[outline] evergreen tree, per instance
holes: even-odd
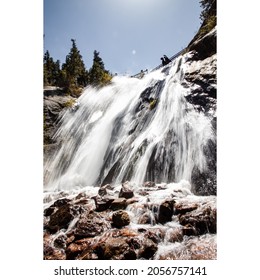
[[[44,68],[43,66],[44,72],[44,85],[55,85],[56,81],[56,78],[58,74],[59,70],[59,65],[56,64],[53,59],[50,55],[48,50],[47,50],[44,55]]]
[[[200,0],[200,6],[202,7],[202,11],[200,15],[200,19],[203,21],[207,19],[208,19],[209,16],[213,16],[211,15],[214,14],[216,15],[216,0]]]
[[[44,85],[47,86],[45,85],[59,86],[60,82],[61,73],[60,66],[60,62],[58,59],[55,63],[52,57],[50,55],[48,50],[47,50],[44,55],[44,68],[43,66],[44,72]]]
[[[106,70],[103,62],[99,55],[99,51],[98,53],[96,50],[94,51],[93,64],[89,72],[89,83],[94,86],[102,86],[108,84],[112,78],[108,71]]]
[[[66,60],[62,67],[63,73],[63,75],[66,80],[66,85],[64,86],[73,87],[82,87],[86,86],[87,80],[87,72],[81,55],[76,45],[75,39],[71,39],[72,43],[72,48],[71,46],[70,53],[66,56]]]

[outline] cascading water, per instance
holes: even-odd
[[[189,90],[181,85],[184,73],[185,57],[180,56],[171,67],[148,74],[142,79],[122,77],[115,77],[111,85],[99,90],[88,88],[78,100],[80,104],[77,112],[69,111],[63,116],[60,128],[55,136],[63,141],[60,150],[47,163],[45,167],[50,173],[46,190],[57,190],[94,185],[95,186],[107,183],[117,184],[127,180],[139,185],[146,181],[153,181],[157,183],[166,182],[179,182],[182,178],[191,182],[192,171],[195,167],[201,172],[207,169],[206,159],[204,150],[208,142],[214,140],[210,119],[203,114],[195,110],[191,104],[186,101],[185,96]]]
[[[206,177],[206,186],[212,184],[208,176],[212,157],[211,145],[216,142],[211,118],[186,101],[186,96],[190,94],[190,88],[186,87],[184,81],[187,55],[179,57],[173,62],[159,70],[149,73],[141,79],[125,77],[114,77],[110,85],[99,89],[87,88],[78,100],[78,106],[64,113],[55,136],[60,148],[54,155],[46,160],[45,169],[47,176],[44,188],[44,259],[216,259],[216,196],[206,190],[202,197],[194,194],[195,175]]]

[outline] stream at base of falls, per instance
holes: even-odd
[[[128,182],[114,187],[107,185],[100,188],[96,187],[87,187],[72,191],[46,192],[44,196],[44,259],[113,259],[117,260],[134,259],[148,259],[167,260],[174,259],[179,260],[216,259],[216,196],[196,196],[191,193],[189,184],[186,180],[178,183],[164,184],[155,184],[149,181],[140,186],[135,186]]]

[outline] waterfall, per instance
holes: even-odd
[[[88,87],[78,100],[79,105],[76,110],[67,110],[61,118],[60,125],[55,135],[56,139],[61,139],[60,147],[53,157],[48,159],[44,168],[49,175],[44,190],[67,190],[89,186],[98,186],[108,183],[117,185],[125,181],[130,181],[137,185],[147,181],[152,181],[156,183],[168,183],[186,180],[192,184],[192,175],[195,169],[202,173],[207,171],[208,165],[205,150],[209,142],[214,142],[215,137],[213,131],[210,118],[203,113],[195,109],[191,103],[187,102],[185,96],[189,94],[191,89],[184,87],[182,82],[184,78],[186,62],[188,55],[180,56],[174,61],[163,68],[145,75],[142,79],[115,76],[111,84],[100,89]]]

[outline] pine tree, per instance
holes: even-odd
[[[112,78],[108,71],[106,70],[102,59],[100,58],[99,54],[96,50],[94,51],[93,64],[89,72],[89,83],[94,86],[102,86],[108,84]]]
[[[66,82],[66,86],[70,87],[82,87],[86,86],[87,82],[87,72],[81,55],[76,45],[75,39],[71,39],[72,43],[72,48],[71,46],[70,53],[66,56],[66,60],[62,67],[63,72],[63,76],[65,76]]]
[[[44,55],[44,63],[43,67],[44,71],[43,76],[44,74],[44,86],[49,85],[55,86],[59,86],[61,74],[60,66],[60,62],[58,59],[55,63],[52,57],[50,55],[49,51],[47,50]]]
[[[44,55],[44,74],[44,85],[55,85],[55,75],[56,67],[55,63],[53,59],[50,55],[48,50],[47,50]]]

